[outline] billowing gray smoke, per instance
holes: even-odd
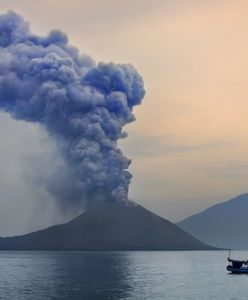
[[[48,36],[42,37],[32,34],[27,23],[18,15],[12,12],[0,15],[0,108],[10,114],[13,118],[41,124],[56,142],[59,154],[65,163],[68,171],[66,175],[58,177],[59,185],[54,184],[53,194],[65,193],[68,201],[75,200],[71,198],[92,200],[100,197],[102,201],[122,201],[127,199],[128,190],[131,175],[127,170],[131,161],[125,157],[117,146],[118,139],[123,138],[127,135],[122,131],[125,124],[135,121],[132,111],[134,106],[140,104],[145,92],[142,78],[130,64],[101,63],[97,64],[89,57],[80,55],[76,48],[68,45],[67,35],[59,31],[51,31]]]

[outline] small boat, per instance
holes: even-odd
[[[229,252],[229,257],[227,258],[229,263],[231,263],[226,267],[227,271],[228,271],[235,274],[242,274],[247,273],[248,275],[248,260],[235,260],[230,258],[230,250]]]

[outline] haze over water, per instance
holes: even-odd
[[[247,299],[248,289],[248,275],[230,275],[225,271],[227,251],[149,252],[59,252],[2,251],[0,255],[0,299],[8,300],[16,299],[20,300],[67,299],[73,300],[80,299],[94,300],[135,299],[164,299],[168,300],[173,299],[216,299],[220,300],[237,299]],[[235,252],[233,256],[240,257],[240,253]],[[243,251],[242,256],[248,256]]]

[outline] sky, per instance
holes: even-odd
[[[135,0],[129,1],[97,0],[45,0],[41,1],[25,0],[0,0],[0,13],[10,9],[22,15],[30,22],[32,31],[43,35],[56,28],[67,33],[71,44],[77,46],[81,53],[89,54],[97,61],[121,63],[132,63],[144,78],[146,95],[142,105],[135,108],[136,121],[125,128],[130,135],[119,144],[125,155],[132,159],[130,170],[133,176],[129,194],[131,199],[160,215],[172,221],[178,221],[212,205],[247,191],[248,173],[248,161],[247,157],[248,143],[248,86],[247,82],[248,64],[248,39],[247,1],[209,0],[203,1],[189,0],[161,1]],[[56,155],[53,144],[45,132],[36,125],[14,120],[4,113],[0,113],[0,139],[5,142],[0,143],[0,191],[0,235],[19,234],[61,222],[61,216],[40,183],[43,177],[47,175]]]

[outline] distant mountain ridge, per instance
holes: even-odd
[[[32,233],[20,236],[4,238],[0,238],[0,250],[96,250],[94,251],[103,250],[211,250],[213,248],[206,245],[167,220],[156,215],[139,205],[132,203],[128,204],[114,203],[96,203],[92,205],[82,214],[66,224],[58,225]]]
[[[235,249],[248,249],[248,193],[244,193],[225,202],[212,206],[205,210],[199,213],[189,217],[177,223],[178,226],[202,241],[210,245],[217,247]]]

